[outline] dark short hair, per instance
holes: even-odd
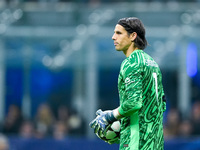
[[[123,18],[119,20],[117,24],[118,24],[124,27],[126,31],[130,34],[134,32],[138,33],[137,34],[137,36],[135,40],[134,41],[135,46],[139,48],[140,49],[144,50],[146,48],[147,44],[148,44],[146,39],[145,36],[145,29],[143,24],[141,20],[135,17],[129,17],[127,18]]]

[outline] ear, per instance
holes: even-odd
[[[133,32],[133,34],[132,32],[130,36],[131,38],[132,43],[136,38],[137,37],[137,33],[136,32]]]

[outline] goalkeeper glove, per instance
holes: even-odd
[[[111,145],[114,144],[119,144],[120,142],[120,136],[117,137],[113,139],[105,139],[105,137],[102,137],[97,134],[96,134],[98,138],[99,138],[107,143]]]
[[[120,142],[120,137],[116,137],[116,138],[110,140],[104,141],[106,142],[110,144],[110,145],[113,144],[119,144]]]
[[[107,126],[115,121],[116,121],[118,120],[114,117],[113,112],[114,111],[102,111],[100,108],[96,113],[96,115],[99,115],[89,124],[91,128],[94,128],[94,132],[97,133],[97,131],[99,136],[105,135],[105,133]]]

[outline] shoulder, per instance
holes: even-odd
[[[144,57],[142,52],[138,51],[137,51],[135,52],[134,52],[127,58],[122,62],[120,71],[122,74],[126,74],[135,71],[133,72],[137,72],[140,71],[144,64]]]
[[[142,51],[144,50],[137,50],[133,52],[124,62],[125,65],[124,66],[130,65],[132,67],[136,67],[136,68],[141,66],[141,65],[145,64],[145,55],[146,53]]]
[[[130,56],[129,58],[128,56],[128,60],[132,63],[136,63],[139,64],[144,62],[145,58],[145,55],[148,55],[142,50],[137,50],[133,52]]]

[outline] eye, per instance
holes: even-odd
[[[119,31],[116,31],[116,34],[123,34]]]

